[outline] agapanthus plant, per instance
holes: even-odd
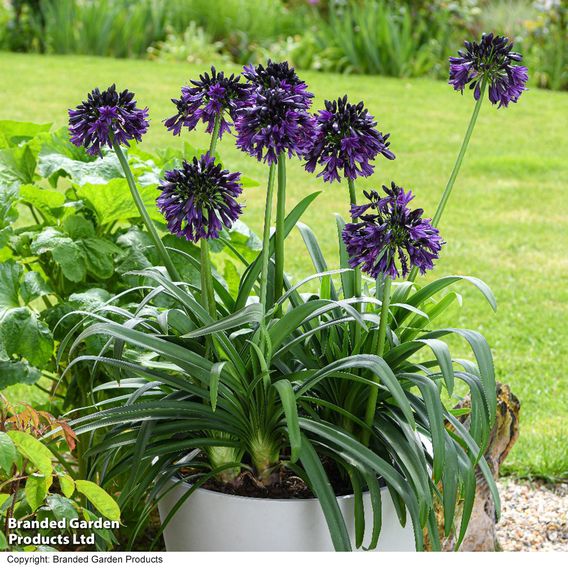
[[[92,155],[100,154],[105,146],[111,148],[115,142],[120,145],[128,145],[130,140],[141,141],[149,126],[147,108],[143,109],[138,108],[134,99],[135,94],[127,90],[118,93],[114,84],[102,92],[97,88],[87,95],[87,99],[74,109],[69,109],[69,128],[71,142],[78,146],[83,146]]]
[[[449,82],[455,89],[462,92],[467,85],[473,91],[476,101],[481,98],[483,90],[488,87],[489,99],[492,104],[507,107],[510,102],[516,103],[524,90],[528,77],[527,68],[518,64],[522,59],[521,55],[513,51],[513,43],[508,37],[483,34],[479,43],[466,41],[464,45],[465,49],[458,52],[459,56],[450,58],[450,75]]]
[[[447,204],[467,150],[483,102],[485,90],[489,87],[489,98],[493,105],[499,103],[499,107],[507,107],[510,102],[517,102],[525,87],[528,76],[527,68],[516,64],[522,60],[522,55],[512,51],[513,43],[510,39],[502,36],[496,36],[492,34],[483,34],[480,42],[463,42],[467,50],[458,52],[459,57],[450,57],[449,83],[457,90],[462,92],[468,83],[473,92],[476,101],[468,127],[455,163],[437,208],[432,219],[432,225],[437,226]],[[409,279],[414,282],[418,272],[416,268],[411,271]]]
[[[409,204],[414,197],[411,191],[406,192],[392,181],[391,187],[383,186],[385,196],[381,198],[377,191],[364,192],[369,203],[362,205],[353,205],[351,209],[351,217],[358,222],[348,223],[343,230],[343,238],[349,257],[350,267],[361,267],[363,272],[375,279],[382,275],[392,278],[406,277],[412,267],[417,267],[422,275],[434,267],[433,261],[437,259],[443,243],[438,230],[431,225],[430,219],[423,219],[423,209],[410,209]]]
[[[319,165],[324,168],[317,176],[322,176],[325,182],[341,181],[341,175],[350,180],[354,180],[360,177],[367,177],[373,174],[374,168],[371,162],[380,154],[392,161],[396,157],[390,149],[389,134],[385,135],[376,129],[377,123],[364,106],[363,101],[353,106],[345,96],[333,101],[325,101],[325,109],[319,111],[316,117],[316,136],[312,147],[306,155],[306,170],[313,173]]]
[[[96,390],[114,397],[96,412],[72,423],[78,434],[106,428],[106,434],[90,450],[97,464],[104,464],[98,479],[103,484],[126,478],[121,504],[136,503],[148,496],[144,520],[174,484],[190,483],[184,499],[202,486],[238,493],[248,479],[267,498],[292,475],[320,500],[336,550],[377,546],[380,529],[381,482],[393,496],[400,522],[412,522],[417,549],[422,549],[424,528],[434,549],[441,547],[437,511],[443,510],[445,536],[455,533],[456,549],[465,535],[474,499],[477,467],[481,469],[498,508],[499,496],[483,454],[496,413],[495,377],[490,349],[479,332],[455,327],[437,328],[432,320],[457,303],[458,296],[448,288],[461,280],[475,285],[495,309],[495,299],[485,284],[475,278],[448,276],[417,284],[410,273],[431,270],[443,243],[434,221],[430,222],[420,209],[411,209],[412,194],[395,185],[364,194],[368,202],[358,205],[351,179],[344,209],[352,214],[350,224],[338,217],[340,261],[337,269],[330,269],[312,231],[298,220],[319,194],[307,195],[286,215],[284,154],[304,155],[307,142],[293,146],[287,137],[297,133],[299,115],[309,119],[306,98],[292,88],[302,83],[285,64],[245,69],[250,97],[236,120],[241,146],[244,126],[258,133],[262,160],[271,147],[262,249],[252,261],[232,251],[242,264],[239,288],[231,294],[211,271],[209,255],[203,255],[201,268],[214,282],[201,288],[174,281],[152,267],[137,274],[148,281],[148,293],[132,311],[103,306],[62,343],[62,349],[74,352],[83,341],[104,337],[100,356],[76,358],[96,362],[93,373],[103,367],[112,370],[117,378]],[[213,135],[209,155],[166,175],[159,202],[173,232],[204,243],[238,215],[236,177],[222,172],[212,159],[217,138]],[[297,225],[316,271],[292,286],[282,273],[282,241]],[[340,486],[350,488],[357,502],[354,536],[351,540],[336,498]],[[470,421],[466,427],[452,412],[455,382],[471,395]],[[472,348],[472,360],[452,357],[447,337],[461,338]],[[271,234],[272,195],[276,172],[274,159],[278,162],[279,196],[276,232]],[[366,533],[362,494],[369,491],[373,507],[373,525]],[[463,515],[455,528],[456,505],[463,498]],[[371,277],[363,283],[357,265]],[[164,520],[164,527],[175,514],[175,508]],[[224,206],[224,216],[212,218]],[[212,211],[203,204],[215,201]]]
[[[231,173],[217,164],[212,156],[205,154],[199,158],[195,157],[191,162],[184,161],[179,169],[168,171],[164,174],[164,180],[159,187],[161,193],[156,202],[167,222],[168,229],[172,234],[197,243],[201,239],[217,239],[223,227],[230,228],[242,212],[242,207],[236,200],[242,192],[242,187],[239,182],[240,172]]]
[[[84,147],[91,154],[100,154],[102,147],[107,146],[114,149],[125,175],[134,201],[137,207],[164,265],[173,279],[179,280],[179,275],[147,211],[121,146],[126,145],[133,139],[140,142],[148,127],[148,109],[138,109],[133,93],[127,90],[118,93],[114,84],[103,92],[96,87],[78,107],[69,110],[69,127],[70,139],[75,145]]]
[[[211,66],[211,74],[206,72],[199,76],[199,80],[190,80],[190,86],[182,86],[180,99],[171,99],[177,109],[176,114],[164,121],[165,126],[175,135],[179,135],[183,127],[193,131],[200,121],[206,124],[206,131],[213,134],[216,129],[215,136],[221,139],[224,133],[231,131],[231,122],[227,120],[227,116],[234,122],[237,111],[245,97],[247,89],[244,83],[240,82],[240,77],[233,74],[228,76]]]
[[[275,299],[281,296],[284,282],[284,223],[286,212],[286,155],[290,158],[294,156],[303,157],[311,148],[315,134],[315,120],[309,112],[313,96],[308,90],[306,84],[287,63],[276,63],[269,61],[265,68],[263,65],[245,67],[243,73],[248,81],[248,96],[245,103],[241,106],[236,122],[237,136],[237,147],[259,160],[269,164],[265,217],[264,246],[267,247],[273,198],[273,190],[276,164],[278,164],[278,181],[276,217],[275,264]],[[266,249],[262,274],[265,283],[268,271],[268,252]],[[261,284],[261,295],[265,295],[266,286]]]
[[[239,110],[236,122],[237,138],[237,146],[258,160],[266,162],[271,165],[276,164],[280,155],[303,156],[311,146],[314,134],[314,120],[309,111],[313,95],[307,91],[307,86],[288,65],[271,63],[265,69],[261,64],[257,68],[251,67],[245,68],[243,74],[248,80],[248,96]]]

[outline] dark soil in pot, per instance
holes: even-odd
[[[260,481],[250,472],[243,472],[233,481],[228,483],[218,479],[208,480],[202,487],[208,490],[233,495],[256,498],[281,499],[308,499],[316,497],[307,484],[292,471],[283,467],[274,477],[269,484],[264,484]],[[328,463],[324,460],[323,464],[336,496],[345,496],[353,493],[348,477],[332,463]],[[187,469],[184,473],[190,473]]]

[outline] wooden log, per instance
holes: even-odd
[[[495,424],[490,434],[487,449],[484,455],[490,469],[495,479],[499,476],[500,467],[516,442],[519,432],[520,401],[511,391],[509,385],[497,384],[497,411]],[[494,551],[499,549],[496,533],[496,516],[495,505],[491,496],[487,482],[478,467],[476,474],[477,483],[476,496],[468,529],[459,550],[464,551]],[[452,551],[455,547],[456,534],[452,534],[442,542],[443,551]],[[436,512],[440,533],[443,534],[443,513],[441,505]],[[470,398],[465,398],[456,408],[469,408],[471,404]],[[464,425],[469,426],[469,415],[465,415],[462,419]],[[454,526],[459,527],[460,521],[459,507]]]

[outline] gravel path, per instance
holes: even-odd
[[[499,543],[504,551],[568,551],[568,483],[549,485],[539,482],[516,481],[505,478],[498,482],[502,504],[502,516],[497,528],[497,534]]]

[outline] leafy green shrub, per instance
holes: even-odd
[[[145,231],[140,228],[140,219],[116,156],[109,154],[97,160],[70,143],[66,127],[51,133],[50,125],[0,120],[0,390],[17,383],[34,384],[43,389],[58,379],[54,350],[58,341],[73,326],[73,318],[61,318],[73,310],[92,310],[104,304],[114,295],[135,284],[143,284],[143,279],[126,275],[129,271],[153,267],[158,260]],[[156,155],[149,154],[132,147],[129,153],[130,162],[140,186],[140,191],[153,219],[159,223],[164,220],[155,207],[156,184],[162,172],[197,152],[186,143],[183,151],[166,150]],[[88,402],[81,372],[69,374],[56,393],[64,397],[63,408],[87,406]],[[198,248],[167,234],[163,242],[181,252],[173,259],[183,277],[188,282],[199,280],[197,270],[187,263],[185,255],[199,256]],[[226,237],[240,253],[250,257],[250,247],[259,246],[251,239],[249,229],[242,222]],[[226,273],[225,286],[234,288],[233,262],[220,245],[216,250],[219,268]],[[135,294],[122,297],[122,304],[141,298]]]
[[[197,26],[195,22],[191,22],[187,29],[181,35],[171,31],[165,39],[148,48],[148,57],[153,60],[168,61],[177,61],[186,62],[194,64],[217,64],[228,61],[229,57],[221,53],[223,46],[223,42],[213,42],[209,34],[203,30],[203,28]]]
[[[553,2],[539,2],[540,15],[533,21],[528,23],[529,29],[529,36],[527,40],[530,58],[536,82],[539,87],[557,90],[568,90],[568,0],[560,0]]]
[[[115,530],[120,520],[120,509],[112,497],[103,489],[91,481],[76,479],[61,454],[67,454],[75,448],[75,434],[65,422],[54,418],[51,414],[35,410],[29,406],[18,412],[0,394],[0,527],[0,550],[24,551],[42,551],[74,548],[87,544],[108,548],[116,542],[112,531],[107,528],[96,528],[85,531],[76,530],[84,520],[88,523],[103,519],[112,522]],[[42,437],[56,427],[62,435],[48,444]],[[32,527],[34,523],[41,523],[41,529],[26,530],[26,525]],[[59,523],[56,528],[43,525]]]

